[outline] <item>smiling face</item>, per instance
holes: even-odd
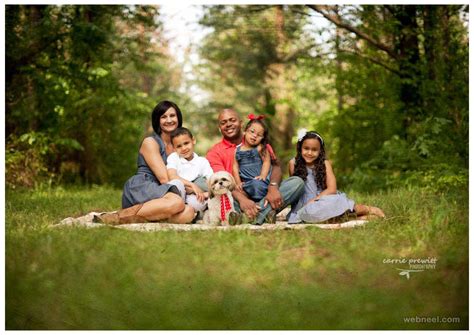
[[[225,139],[231,142],[239,142],[241,138],[242,134],[241,130],[242,122],[240,118],[236,112],[230,109],[226,109],[220,113],[218,118],[219,126],[221,133]]]
[[[195,139],[190,137],[188,134],[183,134],[175,137],[173,137],[172,142],[174,148],[180,157],[184,158],[191,161],[194,155],[194,146],[196,143]]]
[[[306,163],[306,165],[310,166],[314,164],[315,160],[317,159],[320,154],[321,150],[321,145],[319,140],[315,138],[308,138],[303,141],[301,149],[301,155]]]
[[[260,124],[255,122],[256,123],[252,123],[244,133],[245,143],[249,145],[250,146],[254,147],[260,144],[265,135],[265,131],[264,127]]]
[[[161,130],[166,133],[170,133],[178,127],[178,116],[176,110],[172,107],[171,107],[162,115],[161,116],[159,121]]]

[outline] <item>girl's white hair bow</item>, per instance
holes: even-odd
[[[297,136],[299,142],[303,137],[304,137],[307,132],[307,129],[306,128],[302,128],[297,131]]]

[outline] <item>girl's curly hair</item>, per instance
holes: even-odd
[[[302,148],[303,142],[307,139],[317,139],[320,143],[320,152],[314,163],[314,165],[312,169],[315,181],[318,187],[324,190],[327,188],[326,181],[326,168],[325,164],[326,156],[324,144],[324,140],[322,138],[318,133],[314,131],[310,131],[305,134],[302,138],[298,140],[297,147],[297,154],[295,158],[295,166],[294,175],[301,177],[305,182],[308,174],[306,167],[306,163],[302,155]]]

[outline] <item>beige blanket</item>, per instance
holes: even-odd
[[[100,223],[93,222],[93,217],[103,213],[92,212],[77,218],[68,217],[64,219],[59,223],[52,226],[56,228],[68,226],[82,226],[91,228],[108,226],[114,228],[141,231],[180,230],[178,231],[207,230],[291,230],[304,229],[310,227],[317,227],[323,229],[332,229],[351,228],[364,225],[367,221],[365,220],[353,220],[342,223],[328,224],[289,224],[286,222],[281,220],[282,216],[278,215],[276,224],[252,225],[248,224],[232,226],[218,226],[206,225],[199,222],[195,224],[182,224],[160,223],[139,223],[111,226]]]

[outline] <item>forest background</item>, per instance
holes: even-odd
[[[243,116],[249,113],[265,114],[270,127],[271,140],[284,166],[295,153],[296,131],[302,128],[317,130],[327,139],[329,158],[333,161],[340,186],[366,191],[414,185],[439,190],[468,185],[468,5],[301,5],[200,6],[203,14],[198,22],[207,33],[199,43],[182,51],[186,58],[196,51],[200,59],[190,70],[194,75],[187,77],[182,63],[175,59],[163,30],[163,18],[159,6],[41,5],[7,5],[5,10],[6,56],[6,99],[5,103],[6,159],[6,185],[11,188],[44,184],[107,184],[119,188],[136,171],[136,156],[140,141],[150,130],[150,111],[160,99],[176,101],[184,113],[185,126],[191,127],[198,140],[198,153],[202,155],[220,138],[215,119],[219,108],[232,106]],[[311,18],[324,17],[329,24],[320,28]],[[204,94],[197,99],[191,87],[198,87]]]
[[[167,16],[164,6],[34,5],[5,5],[5,143],[6,147],[5,256],[5,328],[10,329],[411,329],[469,329],[468,68],[468,5],[375,5],[309,5],[195,6],[201,37],[181,50],[173,36],[166,33],[166,24],[183,25],[179,18]],[[295,154],[296,133],[303,128],[317,130],[324,136],[340,189],[358,202],[383,208],[388,218],[370,222],[357,229],[326,230],[310,226],[300,230],[264,231],[238,230],[140,232],[104,227],[93,229],[55,225],[66,217],[119,208],[123,182],[136,172],[137,151],[141,140],[150,132],[150,112],[161,99],[175,100],[183,111],[185,124],[197,135],[197,152],[202,155],[220,138],[215,117],[220,108],[232,106],[244,117],[249,113],[265,115],[270,127],[271,140],[283,165]],[[390,260],[436,260],[435,266],[416,272]],[[419,317],[438,317],[452,322],[410,322]]]

